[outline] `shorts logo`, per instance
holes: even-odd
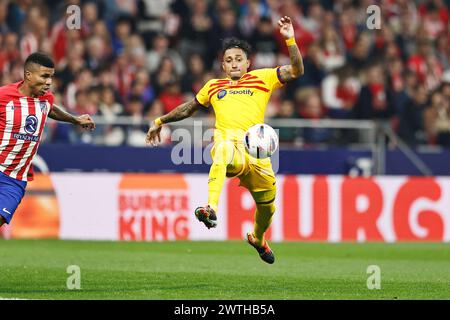
[[[33,115],[28,115],[25,122],[25,126],[24,128],[26,133],[30,134],[34,134],[35,133],[37,129],[38,121],[37,117]]]
[[[220,90],[217,94],[217,97],[219,100],[225,97],[227,93],[227,91],[223,89],[224,90]]]

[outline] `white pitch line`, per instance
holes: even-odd
[[[20,298],[6,298],[0,297],[0,300],[28,300],[30,299]]]

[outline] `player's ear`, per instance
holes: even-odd
[[[30,79],[31,75],[32,75],[31,71],[27,70],[26,69],[24,73],[25,79]]]
[[[249,69],[251,63],[249,59],[247,59],[247,69]]]
[[[223,61],[221,65],[222,65],[222,69],[225,73],[226,70],[225,69],[225,64]]]

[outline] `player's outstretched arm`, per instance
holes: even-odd
[[[160,133],[162,128],[162,124],[179,121],[189,117],[201,108],[201,106],[195,98],[189,101],[180,105],[167,114],[158,118],[154,120],[151,126],[148,131],[146,138],[146,143],[155,146],[161,142]]]
[[[91,130],[91,131],[95,129],[95,124],[92,118],[88,114],[84,114],[79,116],[75,116],[63,110],[63,108],[58,106],[54,104],[52,109],[49,114],[49,117],[55,120],[65,122],[72,123],[72,124],[80,126],[85,129]]]
[[[288,48],[291,64],[289,65],[285,65],[280,67],[280,80],[283,82],[287,82],[296,78],[304,74],[304,69],[303,60],[299,49],[295,41],[295,37],[294,30],[291,19],[287,16],[283,16],[278,22],[280,29],[280,33],[284,38],[286,42]]]

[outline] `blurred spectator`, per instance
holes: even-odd
[[[355,19],[354,12],[349,8],[340,13],[339,18],[339,23],[340,33],[342,37],[344,45],[347,51],[351,51],[353,49],[358,36],[358,32]]]
[[[112,37],[112,44],[113,54],[116,56],[120,54],[123,51],[126,41],[131,34],[133,30],[132,22],[131,22],[129,16],[123,15],[118,17],[115,23],[114,30]]]
[[[154,73],[158,68],[161,62],[164,57],[170,57],[174,64],[177,74],[181,75],[185,73],[185,65],[181,57],[178,52],[174,50],[169,48],[169,38],[165,34],[159,33],[153,38],[153,44],[152,48],[146,55],[146,63],[147,69],[150,73]]]
[[[325,115],[325,109],[322,103],[319,92],[316,88],[312,87],[299,89],[296,95],[296,101],[298,105],[298,112],[301,118],[312,120],[322,119]],[[331,135],[331,131],[329,129],[323,128],[308,127],[303,129],[303,133],[302,136],[305,143],[321,143],[325,142],[329,139]]]
[[[85,67],[86,63],[84,59],[85,53],[85,46],[83,41],[79,40],[70,44],[68,48],[67,58],[62,59],[58,67],[59,70],[55,72],[56,77],[61,80],[61,92],[65,92],[66,89],[69,84],[70,83],[75,80],[76,74],[80,73],[81,69]]]
[[[373,56],[377,59],[387,60],[394,59],[400,56],[400,50],[395,40],[395,35],[390,25],[384,25],[381,29],[376,31],[375,34],[374,45],[373,52],[374,50]]]
[[[207,11],[208,8],[206,0],[188,1],[189,10],[183,17],[180,35],[181,36],[180,45],[180,51],[184,60],[186,60],[192,53],[199,53],[206,62],[210,65],[215,57],[211,57],[208,55],[209,51],[209,41],[211,40],[213,23],[212,19],[208,16]]]
[[[386,85],[384,80],[382,67],[378,64],[373,64],[368,69],[366,73],[366,84],[362,86],[358,99],[354,108],[355,112],[355,117],[358,119],[382,119],[387,120],[394,115],[395,111],[392,99],[392,92]]]
[[[169,57],[163,57],[159,66],[158,70],[153,74],[151,82],[153,83],[155,91],[157,96],[162,92],[167,84],[177,81],[177,76],[173,62]]]
[[[125,127],[125,141],[127,145],[136,146],[145,146],[145,142],[146,132],[147,128],[143,125],[143,111],[144,107],[142,102],[139,97],[130,97],[127,104],[123,115],[129,117],[131,121],[131,125]]]
[[[353,117],[354,113],[354,107],[357,101],[361,85],[350,64],[337,69],[323,80],[322,85],[322,96],[324,104],[327,109],[328,115],[333,118],[345,118],[349,119]]]
[[[5,34],[10,31],[10,28],[9,27],[6,19],[8,15],[8,1],[0,1],[0,34]]]
[[[369,34],[367,32],[363,32],[357,35],[356,41],[352,47],[351,51],[349,54],[348,62],[359,72],[368,67],[370,60],[370,55],[371,43]]]
[[[115,100],[114,88],[111,86],[104,86],[101,90],[101,94],[99,106],[98,111],[98,115],[102,117],[103,123],[97,125],[96,130],[96,143],[103,143],[107,145],[119,145],[123,143],[124,137],[124,133],[120,126],[114,125],[115,121],[119,115],[123,113],[123,106]]]
[[[419,6],[419,12],[422,18],[423,28],[428,38],[433,40],[437,38],[438,35],[444,32],[448,29],[449,18],[449,14],[448,10],[442,0],[435,1],[433,0],[431,1],[427,1]]]
[[[322,28],[323,24],[324,14],[325,16],[324,10],[320,2],[316,1],[312,2],[311,0],[308,5],[306,10],[307,14],[301,18],[301,22],[302,26],[307,30],[314,35],[321,33]]]
[[[411,100],[407,101],[403,107],[400,116],[400,120],[398,133],[401,138],[406,142],[411,145],[416,145],[425,142],[424,130],[423,113],[426,106],[427,100],[427,91],[424,85],[420,84],[415,87],[414,93]]]
[[[75,104],[73,109],[76,113],[77,114],[83,114],[85,113],[94,114],[97,112],[92,112],[92,111],[96,110],[96,106],[95,106],[91,103],[89,95],[90,93],[88,89],[80,89],[76,91],[75,96]]]
[[[147,48],[150,44],[150,40],[154,34],[160,33],[166,31],[173,32],[173,29],[178,30],[179,20],[171,14],[170,9],[173,0],[138,0],[137,2],[139,11],[138,12],[139,21],[138,26],[138,31],[144,38]]]
[[[439,35],[436,41],[436,56],[438,59],[441,66],[445,69],[450,69],[450,34],[442,33],[443,34]]]
[[[276,119],[294,119],[298,117],[296,113],[294,101],[290,100],[283,100],[280,106],[278,111],[273,118]],[[291,143],[295,141],[299,136],[299,132],[298,128],[292,128],[280,127],[274,126],[275,129],[278,129],[279,140],[281,144],[286,143],[286,142]]]
[[[450,100],[445,97],[442,90],[436,90],[431,97],[431,105],[425,110],[424,119],[428,142],[432,144],[436,144],[444,146],[450,146]],[[450,88],[450,84],[446,85]]]
[[[117,102],[114,93],[114,88],[111,86],[102,87],[101,92],[100,101],[98,110],[98,114],[103,116],[106,121],[112,122],[117,116],[123,112],[123,106]]]
[[[240,29],[245,37],[250,37],[254,32],[258,24],[262,18],[270,18],[270,12],[269,8],[265,2],[258,0],[248,0],[240,6],[240,17],[238,22]]]
[[[163,92],[159,95],[159,99],[162,104],[164,108],[164,112],[167,113],[171,111],[181,104],[183,103],[183,95],[182,95],[180,86],[179,82],[175,81],[171,81],[166,84],[166,87]]]
[[[181,80],[181,87],[183,93],[190,93],[194,95],[203,87],[204,83],[203,77],[205,72],[205,66],[204,62],[199,54],[194,54],[189,57],[188,64],[188,70],[183,76]]]
[[[151,84],[149,74],[143,67],[136,72],[134,81],[131,88],[131,95],[135,95],[141,97],[141,100],[145,106],[152,102],[155,98],[155,92]]]
[[[79,70],[75,77],[74,81],[73,81],[67,85],[67,89],[65,95],[65,102],[66,108],[70,111],[77,112],[77,108],[76,95],[79,91],[83,91],[83,94],[87,94],[87,91],[93,83],[93,74],[88,68],[84,68]],[[85,108],[81,105],[79,105],[80,108]]]
[[[314,43],[309,46],[306,56],[303,61],[305,71],[304,75],[291,82],[287,83],[286,90],[288,91],[288,95],[293,97],[293,93],[298,87],[309,86],[320,87],[323,80],[327,73],[325,69],[324,63],[325,57],[323,52],[321,48],[318,43]]]
[[[323,31],[323,36],[321,42],[320,40],[320,44],[324,57],[323,64],[326,71],[331,71],[341,66],[345,63],[345,58],[344,51],[342,45],[339,40],[338,35],[335,30],[332,26],[327,26]]]
[[[106,52],[107,54],[106,45],[101,38],[96,36],[91,36],[87,41],[86,65],[86,66],[94,72],[100,68],[102,62],[104,62],[107,57],[105,56]]]
[[[94,26],[99,17],[98,12],[98,7],[96,1],[90,0],[88,0],[82,4],[81,13],[82,18],[81,21],[81,30],[83,37],[86,37],[92,34]]]
[[[239,39],[243,37],[238,26],[235,12],[231,9],[227,9],[219,12],[218,20],[216,24],[213,24],[210,43],[210,52],[209,56],[215,56],[215,54],[221,50],[222,46],[222,40],[228,38],[234,37]]]
[[[259,21],[257,25],[255,30],[250,38],[250,42],[252,49],[255,53],[252,58],[252,68],[255,69],[260,68],[271,67],[277,64],[277,56],[276,54],[279,50],[275,35],[275,30],[273,26],[270,18],[266,17],[262,17]]]
[[[118,54],[112,67],[112,74],[114,81],[114,86],[118,89],[118,93],[122,100],[125,100],[127,91],[128,93],[133,79],[133,71],[134,73],[133,67],[128,62],[128,55],[124,51],[120,51]]]
[[[430,44],[428,40],[422,40],[417,44],[417,48],[416,52],[411,55],[408,60],[407,63],[408,68],[415,72],[420,80],[418,81],[424,82],[426,77],[427,69],[426,61],[426,57],[430,55],[432,49]]]
[[[147,116],[150,119],[154,119],[161,116],[165,114],[164,107],[164,106],[159,99],[155,99],[148,109]]]
[[[23,62],[31,53],[41,50],[44,43],[44,41],[48,41],[47,37],[47,33],[49,25],[48,19],[41,7],[34,5],[27,10],[26,19],[24,23],[24,34],[20,41],[20,50],[22,57]]]

